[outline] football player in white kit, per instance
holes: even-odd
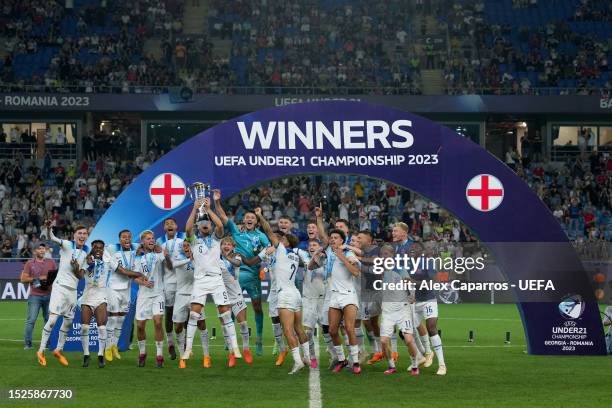
[[[142,273],[134,272],[137,245],[132,244],[132,233],[128,230],[123,230],[119,232],[119,243],[106,246],[106,252],[111,256],[111,273],[108,288],[108,303],[107,307],[109,314],[107,325],[108,343],[111,345],[105,349],[105,357],[107,361],[112,361],[113,357],[117,359],[122,359],[118,349],[118,343],[121,336],[126,314],[129,312],[130,304],[132,279],[142,277]]]
[[[335,349],[338,362],[332,371],[338,373],[349,364],[345,358],[342,346],[342,340],[339,334],[339,327],[342,320],[349,339],[349,347],[353,374],[360,374],[359,351],[358,341],[355,332],[355,323],[359,306],[359,300],[356,292],[354,279],[360,276],[360,263],[352,251],[342,249],[346,239],[345,231],[335,228],[329,231],[329,238],[323,224],[323,212],[321,207],[316,207],[316,211],[318,230],[327,256],[326,271],[331,274],[329,285],[331,292],[329,307],[329,330]]]
[[[256,208],[255,213],[262,228],[268,237],[272,246],[276,248],[272,256],[268,255],[265,249],[258,256],[263,260],[269,257],[271,266],[270,271],[270,277],[276,281],[277,301],[277,308],[283,331],[294,360],[294,365],[289,374],[294,374],[301,370],[306,364],[310,364],[309,346],[307,338],[302,325],[302,316],[301,309],[302,305],[301,296],[295,284],[295,278],[301,260],[295,251],[299,241],[294,235],[281,233],[277,234],[273,233],[268,221],[263,217],[261,208]],[[300,344],[304,355],[303,361],[300,353]]]
[[[235,246],[235,241],[229,235],[221,240],[221,263],[223,280],[229,296],[232,307],[232,312],[240,326],[240,331],[242,339],[243,353],[246,364],[252,364],[253,360],[250,351],[249,343],[250,337],[247,316],[247,308],[246,303],[243,297],[242,290],[239,284],[239,272],[242,261],[241,255],[234,252]]]
[[[180,250],[183,240],[186,238],[184,233],[178,232],[176,220],[171,217],[164,219],[164,236],[157,238],[157,244],[162,247],[164,253],[171,261],[162,264],[162,268],[164,283],[165,317],[164,321],[165,327],[166,337],[168,345],[168,352],[172,360],[175,360],[177,355],[174,343],[173,326],[173,322],[172,318],[177,288],[177,279],[176,274],[172,265],[172,261]]]
[[[86,227],[76,226],[72,241],[59,239],[53,233],[50,220],[46,220],[45,224],[47,235],[52,241],[58,243],[60,247],[60,259],[57,277],[54,282],[49,305],[49,317],[43,328],[41,341],[37,356],[39,364],[43,366],[47,364],[44,351],[54,326],[59,316],[63,316],[63,321],[59,331],[58,342],[53,354],[63,366],[68,366],[68,361],[62,352],[66,340],[67,334],[71,327],[77,302],[77,286],[80,279],[80,270],[86,268],[86,260],[89,249],[85,244],[89,235]]]
[[[80,299],[81,311],[81,341],[83,349],[83,367],[88,367],[90,362],[89,343],[90,322],[93,314],[95,316],[98,332],[98,367],[102,369],[105,365],[104,358],[104,351],[107,346],[107,332],[106,328],[107,318],[107,296],[108,292],[107,287],[111,265],[111,257],[104,253],[105,245],[103,241],[95,239],[92,243],[92,250],[87,259],[87,268],[81,270],[82,275],[85,279],[85,289]]]
[[[193,256],[190,243],[186,240],[182,241],[181,250],[174,256],[173,265],[177,280],[177,287],[172,319],[177,336],[177,341],[179,348],[179,353],[183,353],[185,348],[186,336],[185,325],[189,318],[191,307],[191,295],[193,291],[194,271],[193,260]],[[211,360],[209,352],[209,337],[203,312],[202,317],[197,323],[197,327],[201,330],[200,335],[203,352],[203,368],[211,368]]]
[[[372,285],[374,279],[378,279],[378,275],[373,274],[373,266],[374,260],[379,254],[379,246],[373,243],[373,237],[370,231],[365,230],[359,232],[357,236],[362,253],[359,257],[361,264],[361,272],[364,283],[362,290],[361,306],[363,310],[363,322],[366,329],[372,350],[372,355],[367,364],[373,364],[384,358],[380,342],[380,329],[378,319],[381,313],[381,309],[382,297],[380,291],[374,290]]]
[[[336,351],[329,330],[329,304],[331,296],[331,292],[328,277],[328,272],[325,267],[327,258],[320,243],[318,238],[316,239],[312,239],[309,243],[309,248],[312,244],[314,251],[311,256],[311,259],[307,267],[310,270],[321,268],[323,269],[323,276],[326,281],[324,297],[321,308],[319,319],[321,325],[323,336],[327,351],[330,357],[330,363],[329,368],[330,370],[334,369],[338,362],[336,355]]]
[[[418,328],[422,322],[425,322],[428,337],[427,341],[431,340],[431,345],[438,361],[438,366],[437,375],[446,375],[447,371],[442,346],[442,342],[437,329],[438,307],[435,290],[417,289],[415,292],[415,307],[414,312],[415,320],[414,325]],[[432,279],[432,270],[417,269],[417,271],[411,272],[411,278],[417,282]],[[411,257],[418,257],[424,255],[429,256],[420,242],[414,242],[410,250]]]
[[[365,312],[363,307],[361,307],[361,295],[362,290],[361,283],[361,279],[355,279],[354,282],[356,291],[360,304],[357,314],[355,324],[355,335],[356,335],[359,348],[359,362],[361,364],[367,360],[367,356],[365,348],[365,337],[361,326],[365,316]],[[344,244],[346,249],[352,251],[357,258],[362,255],[361,252],[361,246],[358,234],[351,235],[349,221],[345,219],[337,219],[334,224],[336,228],[341,230],[345,233],[346,237]]]
[[[156,357],[156,366],[161,369],[164,363],[163,352],[163,334],[162,320],[164,313],[163,277],[161,268],[165,258],[161,248],[155,243],[154,232],[145,229],[140,235],[140,244],[135,261],[136,268],[143,276],[135,279],[136,283],[140,285],[137,299],[136,308],[137,333],[139,352],[139,367],[144,367],[146,362],[146,324],[147,320],[153,320],[155,331]]]
[[[314,331],[318,322],[323,331],[323,324],[327,325],[327,318],[324,322],[321,317],[323,312],[328,283],[325,274],[325,268],[314,263],[312,268],[307,267],[305,270],[302,291],[303,313],[303,322],[304,330],[308,339],[310,356],[310,368],[318,368],[318,363],[315,352],[315,346]],[[308,246],[308,257],[302,260],[309,266],[311,266],[311,259],[321,249],[321,245],[317,239],[310,239]],[[331,343],[331,336],[328,341]]]
[[[395,331],[396,326],[401,331],[404,340],[407,346],[411,360],[411,366],[409,370],[411,375],[418,375],[417,350],[413,335],[414,331],[412,318],[413,312],[413,306],[410,301],[410,295],[408,291],[388,288],[383,290],[382,311],[380,330],[380,338],[384,354],[389,364],[389,368],[383,373],[387,375],[394,374],[397,372],[395,364],[395,360],[392,356],[390,345],[390,338]],[[402,283],[408,275],[403,271],[399,271],[395,269],[387,269],[382,277],[384,283],[397,285]],[[383,258],[393,258],[395,251],[394,247],[390,245],[384,245],[380,250],[380,256]]]
[[[186,368],[186,362],[192,354],[193,338],[195,334],[197,323],[202,317],[202,311],[205,304],[207,295],[211,295],[218,310],[218,316],[221,322],[225,339],[229,350],[229,367],[235,367],[235,359],[241,357],[237,342],[235,328],[232,320],[229,297],[223,282],[220,260],[221,254],[220,241],[223,237],[223,225],[220,219],[211,209],[210,198],[196,201],[186,224],[187,239],[191,242],[192,248],[194,271],[194,280],[190,311],[187,330],[186,346],[179,363],[180,368]],[[199,220],[197,226],[199,234],[197,238],[193,229],[197,210],[203,205],[210,220]],[[211,224],[211,220],[214,225],[214,232]]]

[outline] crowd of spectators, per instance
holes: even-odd
[[[48,154],[40,167],[26,165],[27,161],[19,157],[0,163],[0,249],[2,257],[29,257],[40,242],[41,227],[45,219],[52,219],[59,236],[70,237],[75,226],[80,223],[92,227],[104,212],[115,200],[122,190],[128,186],[132,180],[158,158],[158,153],[151,149],[148,154],[128,157],[99,153],[92,159],[85,158],[77,165],[73,162],[52,161]]]
[[[439,9],[438,18],[447,22],[451,39],[451,53],[442,65],[448,94],[494,93],[499,94],[534,94],[545,92],[588,95],[594,92],[610,93],[612,89],[612,73],[607,66],[610,53],[608,38],[612,33],[612,25],[598,25],[594,22],[608,21],[612,9],[609,2],[588,0],[581,0],[574,15],[571,9],[575,2],[567,0],[552,2],[512,1],[512,11],[491,2],[457,2],[449,9]],[[521,16],[530,16],[530,14],[517,14],[525,7],[537,14],[538,18],[521,20]],[[552,88],[549,92],[538,88]],[[584,25],[575,22],[593,23]]]
[[[372,3],[367,1],[293,1],[278,3],[261,0],[250,2],[228,2],[217,0],[212,2],[209,15],[211,37],[232,39],[231,68],[236,74],[236,85],[256,87],[313,87],[323,90],[331,88],[356,87],[363,89],[387,87],[402,88],[404,93],[420,93],[419,71],[410,65],[410,54],[415,49],[408,46],[408,34],[410,30],[411,8],[409,3],[396,0]],[[385,51],[385,41],[396,41],[406,45],[406,52],[400,56]]]
[[[247,210],[260,206],[273,227],[283,215],[293,218],[295,228],[305,233],[312,218],[314,207],[322,203],[327,220],[348,219],[355,230],[369,229],[379,240],[390,240],[391,224],[401,221],[409,225],[412,236],[418,239],[457,244],[477,243],[477,239],[466,226],[437,204],[419,195],[391,183],[361,176],[327,175],[284,178],[228,198],[227,209],[230,216],[240,221]],[[129,183],[157,159],[159,152],[150,148],[149,153],[126,158],[103,153],[90,160],[86,158],[79,164],[44,161],[43,167],[25,166],[26,161],[18,157],[13,161],[0,163],[0,244],[1,257],[28,257],[39,242],[42,222],[48,217],[53,220],[60,236],[70,237],[75,224],[82,223],[92,226]],[[612,156],[593,152],[584,154],[565,164],[516,159],[515,171],[525,180],[548,207],[585,258],[598,259],[612,255],[609,251],[612,238]]]
[[[5,38],[4,47],[7,53],[1,66],[0,87],[18,90],[27,85],[29,90],[44,90],[48,89],[85,92],[95,92],[98,87],[107,91],[128,92],[133,85],[169,86],[177,83],[174,67],[145,54],[144,49],[145,40],[154,35],[170,38],[182,32],[183,1],[174,0],[140,0],[128,3],[110,0],[96,4],[87,3],[75,8],[63,7],[59,1],[3,1],[0,29],[0,36]]]
[[[0,18],[0,37],[4,38],[6,55],[0,66],[0,89],[127,93],[132,92],[167,92],[169,87],[184,86],[210,93],[238,92],[237,87],[248,87],[249,92],[266,92],[280,88],[293,89],[296,93],[308,89],[321,93],[332,92],[421,94],[423,88],[421,69],[442,69],[447,94],[477,93],[528,94],[543,92],[588,94],[597,91],[609,93],[612,89],[612,75],[608,68],[609,39],[611,32],[612,6],[605,0],[558,0],[554,2],[531,0],[478,1],[434,0],[409,2],[394,0],[384,2],[299,0],[279,3],[266,0],[234,1],[211,0],[208,5],[208,21],[203,21],[204,33],[198,36],[183,35],[184,2],[176,0],[140,0],[128,3],[111,0],[103,2],[77,2],[74,8],[66,8],[59,2],[9,0],[2,3]],[[229,56],[222,52],[213,53],[213,39],[231,39]],[[159,57],[145,51],[145,39],[159,38]]]

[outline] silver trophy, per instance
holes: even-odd
[[[204,183],[200,182],[194,182],[189,186],[188,191],[192,200],[195,201],[204,199],[210,197],[211,188],[209,184]],[[203,203],[198,209],[196,223],[200,221],[208,221],[209,219],[208,215],[205,209]]]

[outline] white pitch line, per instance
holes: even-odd
[[[319,342],[317,337],[317,341],[315,341],[315,353],[318,363],[317,369],[309,369],[309,408],[322,408],[322,397],[320,379],[320,372],[319,368],[320,364],[319,355]]]

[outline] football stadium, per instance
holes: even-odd
[[[609,402],[612,344],[612,69],[612,2],[599,0],[224,0],[4,0],[0,2],[0,320],[0,406],[124,406],[367,407],[376,404],[393,407],[601,407]]]

